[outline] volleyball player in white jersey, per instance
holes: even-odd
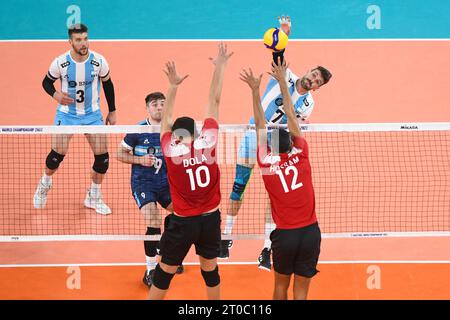
[[[227,235],[231,234],[234,223],[241,206],[245,189],[251,176],[253,168],[256,162],[256,152],[257,144],[255,130],[247,132],[241,142],[238,154],[236,169],[235,179],[230,197],[230,212],[227,213],[225,226],[223,234]],[[296,75],[289,69],[286,70],[286,81],[288,85],[289,93],[293,103],[295,112],[299,122],[306,121],[311,114],[314,107],[314,101],[311,92],[318,89],[329,81],[332,75],[326,68],[319,66],[312,69],[301,78]],[[284,110],[283,98],[277,80],[271,77],[268,83],[261,101],[266,121],[269,124],[287,124],[287,117]],[[270,207],[268,204],[265,216],[265,234],[266,238],[263,249],[258,259],[259,267],[266,270],[270,270],[271,266],[270,255],[271,249],[270,233],[275,229],[275,225],[272,220],[270,213]],[[221,240],[221,247],[220,258],[228,258],[229,254],[229,250],[232,246],[232,240]],[[291,29],[291,21],[289,16],[283,17],[279,18],[280,26],[285,33],[289,36]],[[284,49],[282,52],[273,52],[273,59],[274,63],[283,62],[284,58]],[[249,124],[255,124],[253,117]]]
[[[102,83],[108,105],[109,112],[106,118],[106,124],[114,125],[116,121],[114,88],[110,76],[108,63],[102,55],[89,50],[88,37],[88,29],[83,23],[71,26],[68,31],[71,50],[59,56],[52,62],[48,72],[43,81],[43,88],[58,104],[54,125],[104,125],[100,104],[100,88]],[[95,158],[91,174],[92,183],[87,193],[84,203],[86,207],[94,209],[97,213],[106,215],[111,213],[111,209],[103,202],[100,187],[109,166],[109,156],[107,148],[107,136],[103,134],[85,134]],[[52,185],[52,176],[56,171],[67,153],[72,135],[56,135],[52,136],[51,150],[47,157],[44,173],[39,182],[33,200],[34,207],[38,209],[46,207],[47,194]],[[54,81],[61,79],[61,91],[57,91],[54,86]]]

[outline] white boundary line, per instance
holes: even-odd
[[[318,264],[450,264],[450,260],[353,260],[329,260],[321,261],[319,260]],[[110,267],[133,266],[145,266],[147,263],[74,263],[69,263],[65,264],[0,264],[0,268],[10,268],[33,267]],[[219,258],[218,263],[220,265],[257,265],[257,262],[222,262]],[[197,262],[190,262],[186,263],[182,265],[196,266],[200,264]]]
[[[324,39],[289,39],[290,42],[368,42],[382,42],[386,41],[391,42],[412,42],[416,41],[433,42],[433,41],[444,42],[450,41],[450,38],[373,38],[333,39],[328,38]],[[229,39],[223,38],[225,39],[89,39],[90,42],[217,42],[221,41],[228,42],[258,42],[263,40],[261,39]],[[0,43],[17,42],[67,42],[69,39],[0,39]]]

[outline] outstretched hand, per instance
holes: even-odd
[[[289,36],[291,31],[291,20],[289,16],[287,16],[285,17],[284,15],[280,17],[278,17],[278,22],[279,20],[281,30]]]
[[[257,90],[259,89],[262,77],[263,74],[261,74],[257,77],[254,76],[251,68],[249,68],[249,71],[248,71],[244,69],[242,71],[240,74],[240,80],[241,80],[247,83],[252,90]]]
[[[166,70],[163,70],[166,75],[167,75],[170,85],[175,86],[177,86],[183,82],[189,75],[181,76],[177,74],[175,64],[173,61],[166,63]]]
[[[211,58],[210,56],[209,60],[211,60],[214,65],[221,64],[226,64],[226,63],[231,56],[232,56],[234,52],[228,53],[227,50],[227,45],[222,42],[219,45],[219,49],[218,54],[216,58]]]
[[[278,64],[274,64],[276,63],[272,62],[272,72],[268,72],[268,74],[269,74],[279,82],[284,81],[285,81],[286,77],[286,71],[289,66],[290,65],[286,64],[286,61],[283,61],[281,64],[279,59]]]

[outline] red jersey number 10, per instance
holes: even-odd
[[[210,182],[210,175],[208,167],[203,165],[204,166],[199,166],[195,171],[195,175],[193,169],[187,169],[186,172],[188,173],[190,182],[191,191],[196,191],[197,187],[204,188],[208,186]],[[204,176],[203,178],[201,174],[202,170],[204,172]]]

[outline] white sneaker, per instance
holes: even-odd
[[[111,209],[104,203],[101,197],[101,193],[94,195],[94,193],[92,193],[90,189],[89,189],[84,202],[84,205],[89,208],[93,209],[98,213],[103,215],[107,215],[112,213]]]
[[[45,184],[41,181],[40,180],[36,190],[33,198],[33,202],[34,208],[39,209],[41,209],[45,207],[47,200],[47,194],[50,189],[51,189],[52,184],[51,180],[49,184]]]

